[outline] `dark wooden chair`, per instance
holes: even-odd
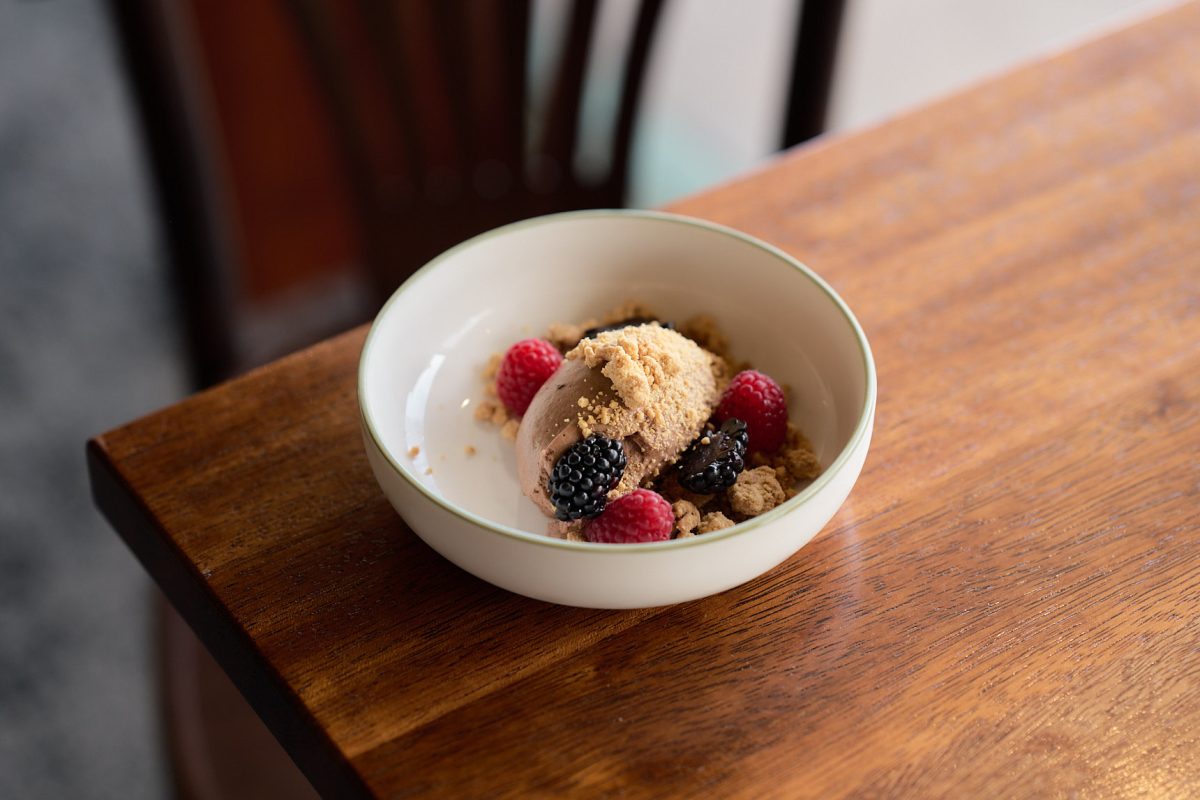
[[[554,210],[623,206],[640,95],[664,1],[640,0],[632,21],[605,170],[583,174],[576,168],[581,100],[600,0],[570,0],[558,58],[539,104],[526,88],[531,6],[529,0],[188,0],[110,0],[112,16],[141,124],[195,384],[203,387],[369,318],[397,285],[430,257],[463,239],[501,224]],[[236,797],[297,796],[304,781],[178,616],[161,607],[161,671],[167,736],[180,795],[195,800]],[[840,0],[803,1],[782,145],[796,144],[822,130],[843,4]]]
[[[195,384],[205,386],[367,318],[414,267],[458,241],[502,223],[554,210],[623,206],[639,96],[664,0],[641,0],[633,22],[605,172],[583,176],[575,168],[581,94],[600,0],[572,0],[557,64],[544,102],[534,109],[526,85],[530,0],[267,0],[261,3],[111,0],[115,25],[144,133]],[[782,144],[788,147],[822,131],[843,0],[808,0],[802,3]]]

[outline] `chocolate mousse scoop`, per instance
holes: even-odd
[[[546,487],[556,462],[571,445],[594,434],[621,442],[628,462],[610,498],[623,495],[654,478],[696,438],[717,403],[727,378],[725,362],[679,333],[654,323],[601,332],[583,340],[566,354],[564,362],[536,394],[522,420],[516,442],[518,476],[522,489],[548,517],[556,512]]]

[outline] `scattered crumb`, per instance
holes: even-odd
[[[586,541],[586,537],[583,533],[584,521],[580,520],[570,521],[562,521],[555,519],[548,524],[548,534],[554,537],[571,541]]]
[[[579,397],[577,401],[577,405],[582,408],[588,408],[591,403],[589,399],[585,397]]]
[[[686,320],[679,328],[681,333],[694,341],[702,347],[720,357],[727,358],[729,353],[729,344],[727,339],[720,330],[716,320],[708,314],[698,314]]]
[[[549,326],[544,337],[563,353],[575,347],[581,340],[585,331],[591,328],[610,324],[637,317],[658,319],[659,315],[647,306],[634,301],[627,301],[621,305],[605,313],[599,318],[590,318],[577,323],[554,323]]]
[[[770,456],[757,452],[751,454],[749,461],[752,467],[769,467],[773,469],[780,484],[786,487],[798,482],[811,480],[821,475],[822,467],[814,452],[811,443],[795,425],[789,423],[786,444],[780,452]]]
[[[781,504],[786,498],[774,470],[769,465],[742,472],[734,485],[727,490],[727,497],[734,512],[751,517],[759,515]]]
[[[715,511],[704,515],[696,531],[697,534],[705,534],[725,529],[733,526],[735,523],[719,511]]]
[[[672,504],[672,510],[676,519],[675,526],[680,536],[692,535],[695,529],[699,525],[701,516],[699,511],[693,503],[681,499]]]
[[[648,306],[633,300],[627,300],[619,306],[607,312],[600,320],[600,324],[607,325],[635,318],[659,319],[659,315]]]
[[[424,471],[425,476],[426,475],[432,475],[433,473],[433,468],[431,467],[427,467]]]
[[[415,445],[408,450],[407,454],[410,459],[415,459],[420,453],[420,447]]]
[[[496,352],[491,355],[483,370],[483,379],[490,380],[496,376],[503,359],[503,353]]]
[[[564,352],[577,344],[585,330],[592,325],[581,324],[553,323],[547,330],[546,337],[555,347]]]
[[[745,360],[734,362],[732,361],[726,362],[731,364],[730,371],[731,375],[735,375],[740,372],[755,369],[755,368],[752,362]]]
[[[465,454],[468,456],[474,456],[477,452],[476,448],[472,445],[467,445],[464,449]]]
[[[714,495],[708,494],[697,494],[686,490],[679,484],[674,470],[669,470],[654,482],[656,484],[653,488],[670,502],[686,501],[698,509],[703,509],[713,499]]]
[[[474,418],[479,421],[486,422],[490,422],[497,426],[503,426],[510,418],[509,412],[503,404],[494,402],[489,400],[483,400],[476,407],[474,414]]]
[[[707,445],[711,444],[711,440],[710,436],[706,435],[699,440],[702,445]]]
[[[517,419],[510,419],[505,422],[501,429],[501,434],[503,438],[509,441],[516,441],[520,423]]]
[[[781,456],[782,466],[791,482],[814,479],[820,475],[822,470],[821,466],[815,455],[809,448],[785,449]]]

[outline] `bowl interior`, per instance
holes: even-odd
[[[512,443],[502,438],[497,428],[474,420],[475,406],[486,397],[481,372],[490,355],[525,337],[541,335],[550,323],[582,321],[631,299],[645,302],[669,320],[680,321],[699,312],[712,315],[730,340],[735,355],[794,388],[791,417],[809,436],[823,465],[828,466],[848,444],[865,408],[868,364],[853,323],[825,285],[774,250],[722,228],[667,215],[623,212],[584,212],[531,220],[478,237],[444,254],[403,285],[377,317],[362,357],[359,398],[365,415],[388,458],[413,481],[447,501],[495,524],[544,534],[547,521],[519,489]]]

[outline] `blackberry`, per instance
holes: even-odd
[[[674,329],[673,323],[669,322],[663,322],[647,317],[632,317],[612,324],[590,328],[584,331],[581,340],[594,337],[601,333],[609,331],[618,330],[630,326],[635,326],[648,324],[658,322],[658,324],[667,329]]]
[[[555,518],[564,521],[595,517],[604,510],[608,493],[622,477],[627,461],[621,442],[595,434],[568,448],[555,464],[548,483],[548,493],[555,507]]]
[[[712,494],[732,486],[743,469],[749,438],[746,422],[731,417],[723,423],[718,431],[706,431],[685,450],[678,463],[678,481],[684,489],[699,494]]]

